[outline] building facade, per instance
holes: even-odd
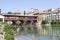
[[[7,12],[9,13],[5,14],[0,15],[0,20],[1,22],[2,19],[1,18],[3,18],[3,22],[4,22],[4,21],[9,23],[10,21],[11,23],[12,24],[16,24],[16,21],[21,21],[20,25],[25,25],[32,24],[36,24],[37,22],[41,22],[43,20],[49,20],[47,21],[51,22],[51,20],[60,20],[60,8],[54,9],[55,10],[50,9],[43,11],[42,12],[37,9],[33,9],[32,7],[31,11],[25,12],[27,11],[19,12],[20,11],[15,12],[11,13],[13,12]],[[0,9],[0,14],[1,14],[1,10]]]

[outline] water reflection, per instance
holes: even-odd
[[[33,28],[33,30],[25,30],[21,32],[16,33],[15,38],[15,40],[59,40],[60,38],[60,27],[51,27],[51,25],[47,26],[43,25],[42,27],[41,25],[42,29],[39,28],[39,30],[37,30]],[[35,31],[34,32],[34,30],[35,30]]]

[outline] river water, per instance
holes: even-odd
[[[21,31],[23,32],[17,32],[15,36],[14,35],[15,39],[16,40],[60,40],[60,27],[54,27],[46,26],[42,26],[42,32],[41,30],[36,32],[35,31],[33,32]]]

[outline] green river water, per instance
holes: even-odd
[[[42,32],[41,30],[37,31],[36,30],[31,32],[29,30],[28,32],[24,30],[24,31],[16,33],[15,38],[15,40],[60,40],[60,27],[58,26],[52,25],[54,26],[49,25],[51,26],[41,26],[42,28]]]

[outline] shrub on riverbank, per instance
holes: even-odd
[[[52,20],[51,23],[52,24],[56,24],[57,23],[56,20]]]
[[[53,21],[52,19],[51,24],[60,24],[60,21],[54,20]]]
[[[2,23],[0,24],[4,25],[4,29],[5,35],[4,34],[5,40],[14,40],[14,33],[16,29],[16,27],[12,25],[6,23]]]
[[[42,20],[42,24],[47,24],[49,22],[46,20]]]
[[[54,20],[52,20],[51,25],[53,27],[60,27],[60,21]]]
[[[5,33],[5,39],[8,40],[14,40],[14,32],[16,29],[17,28],[12,25],[6,24],[5,25],[4,29]]]
[[[14,35],[9,34],[5,34],[5,40],[14,40]]]

